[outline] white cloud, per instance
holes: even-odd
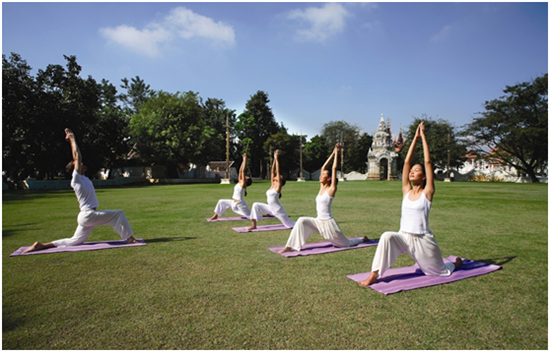
[[[233,45],[235,42],[235,34],[232,27],[221,22],[216,22],[210,18],[197,14],[190,10],[183,7],[177,7],[172,10],[161,23],[153,22],[149,24],[143,29],[137,29],[133,27],[125,25],[120,25],[114,28],[100,28],[99,33],[109,40],[137,54],[155,57],[161,54],[161,43],[173,41],[176,36],[185,39],[189,39],[196,37],[205,39],[215,44],[222,44]]]
[[[301,20],[307,28],[298,30],[297,35],[297,39],[304,40],[323,41],[329,37],[337,33],[342,32],[345,26],[345,19],[351,15],[349,11],[340,3],[328,3],[321,7],[310,7],[303,10],[299,9],[291,11],[286,18],[293,20]]]
[[[166,17],[166,24],[178,33],[181,38],[188,39],[195,37],[200,37],[213,40],[214,41],[231,45],[235,43],[235,34],[232,27],[221,22],[216,22],[209,18],[195,13],[190,10],[183,7],[177,7],[171,11],[170,15]]]
[[[440,32],[431,37],[430,41],[436,43],[434,42],[438,42],[442,41],[448,37],[451,31],[452,26],[448,25],[444,27],[443,27]]]
[[[170,41],[173,36],[170,32],[163,28],[158,26],[154,26],[141,30],[125,25],[121,25],[114,28],[104,28],[100,29],[100,33],[111,41],[118,44],[127,49],[135,53],[153,57],[160,55],[159,43]]]

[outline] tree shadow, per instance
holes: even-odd
[[[184,241],[189,240],[196,239],[196,237],[168,237],[164,238],[159,238],[149,239],[145,239],[146,244],[153,243],[167,242]]]
[[[30,223],[26,224],[23,224],[11,225],[8,227],[16,227],[14,228],[9,229],[5,230],[2,230],[2,238],[10,237],[11,236],[15,235],[20,232],[24,231],[33,230],[37,230],[40,228],[24,228],[27,227],[37,225],[37,223]]]
[[[2,192],[2,203],[8,203],[16,201],[22,201],[34,199],[40,199],[49,197],[54,194],[74,194],[74,192],[71,188],[71,190],[11,190]]]
[[[10,309],[3,308],[2,331],[3,333],[15,330],[26,324],[28,319],[23,315],[22,317],[20,313],[14,312]]]
[[[478,259],[474,261],[476,261],[482,263],[492,264],[501,266],[511,261],[517,257],[515,256],[509,256],[511,257],[506,257],[487,259]]]

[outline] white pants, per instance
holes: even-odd
[[[297,251],[301,250],[302,246],[304,245],[311,234],[319,233],[324,238],[332,243],[336,247],[351,247],[363,242],[362,238],[350,240],[344,235],[334,217],[329,220],[322,220],[310,217],[300,217],[297,221],[293,229],[287,242],[286,247],[289,247]]]
[[[232,211],[242,216],[249,217],[250,215],[250,210],[244,200],[239,200],[241,201],[236,202],[232,199],[223,199],[218,201],[214,211],[220,217],[227,209],[231,208]]]
[[[425,275],[438,276],[448,276],[453,272],[455,267],[453,263],[444,263],[441,253],[432,233],[428,233],[421,235],[396,232],[384,232],[379,241],[372,265],[372,271],[377,271],[380,278],[384,273],[396,260],[399,255],[406,253],[413,258]]]
[[[77,219],[78,225],[76,230],[72,238],[58,240],[51,242],[57,247],[62,247],[73,246],[81,244],[85,241],[92,231],[96,226],[107,225],[111,226],[120,236],[124,241],[133,235],[133,231],[123,211],[121,210],[101,210],[99,211],[91,210],[80,212]]]
[[[251,219],[255,219],[256,220],[264,218],[260,213],[262,213],[274,216],[281,221],[284,226],[288,228],[294,228],[295,224],[288,216],[284,210],[276,212],[271,208],[268,204],[255,202],[252,207],[251,215]]]

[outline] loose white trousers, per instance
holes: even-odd
[[[362,243],[362,238],[349,240],[342,232],[337,222],[334,218],[327,220],[322,220],[310,217],[300,217],[297,221],[293,229],[287,242],[286,247],[290,247],[298,252],[306,242],[310,235],[318,233],[324,238],[332,243],[336,247],[350,247]]]
[[[96,226],[106,225],[111,226],[120,236],[124,241],[133,235],[133,230],[125,214],[122,210],[103,210],[99,211],[93,210],[80,211],[77,219],[78,225],[73,237],[54,241],[52,243],[57,247],[65,247],[78,245],[84,243],[87,238]]]
[[[231,209],[234,212],[242,216],[249,217],[250,215],[250,210],[244,200],[239,200],[241,201],[236,202],[232,199],[223,199],[218,201],[214,211],[220,217],[227,209]]]
[[[421,235],[396,232],[384,232],[379,241],[372,265],[372,271],[377,271],[380,278],[384,273],[396,260],[399,255],[407,253],[413,258],[425,275],[438,276],[448,276],[453,272],[455,267],[453,263],[444,263],[440,249],[435,241],[432,233],[428,233]]]
[[[255,219],[256,220],[264,218],[260,213],[268,214],[269,215],[274,216],[279,220],[280,220],[283,225],[288,228],[294,228],[295,224],[288,216],[284,211],[280,212],[273,211],[273,210],[268,204],[255,202],[252,207],[251,215],[251,219]]]

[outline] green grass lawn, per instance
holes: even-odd
[[[444,256],[455,255],[474,260],[501,265],[503,269],[489,274],[446,284],[386,296],[369,288],[361,288],[345,275],[370,271],[376,247],[362,248],[315,256],[287,258],[272,253],[267,247],[285,245],[291,230],[239,234],[230,228],[250,222],[206,222],[219,198],[231,198],[233,186],[213,184],[128,187],[96,190],[102,209],[124,209],[138,238],[145,238],[148,246],[94,251],[9,257],[18,247],[73,236],[79,205],[72,191],[4,192],[2,203],[3,258],[2,267],[3,349],[548,349],[548,192],[546,184],[464,183],[438,183],[430,218],[430,225]],[[340,184],[331,210],[347,237],[368,236],[376,239],[385,231],[399,229],[401,198],[400,182],[353,181]],[[317,182],[289,182],[283,190],[281,202],[293,220],[301,216],[315,216],[315,199],[319,186]],[[269,183],[257,182],[249,188],[246,200],[250,207],[254,201],[264,202]],[[110,227],[97,227],[87,241],[120,239]],[[393,267],[413,265],[412,259],[404,254]],[[260,225],[277,223],[277,219],[261,220]],[[309,242],[325,241],[318,235],[312,235]],[[236,216],[230,210],[224,216]]]

